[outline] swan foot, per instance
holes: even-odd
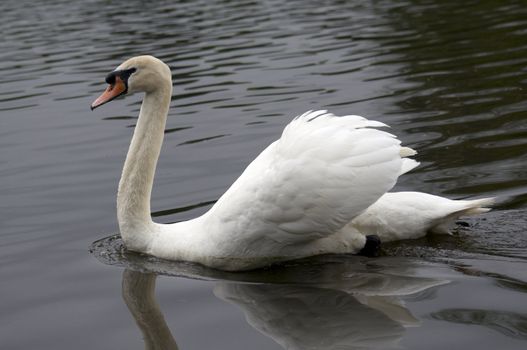
[[[467,228],[465,227],[470,227],[470,224],[468,222],[460,220],[459,220],[455,222],[457,223],[456,224],[459,226],[463,227]]]
[[[359,251],[358,255],[369,257],[377,257],[380,255],[381,247],[381,241],[378,235],[367,235],[366,238],[366,242],[363,248]]]

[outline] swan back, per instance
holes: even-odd
[[[494,198],[486,198],[471,200],[454,200],[425,193],[417,192],[391,192],[384,195],[343,229],[352,231],[357,230],[366,234],[375,234],[379,236],[382,242],[386,242],[403,239],[416,239],[424,236],[429,232],[444,234],[452,234],[451,229],[454,225],[455,220],[462,216],[475,215],[489,211],[494,202]]]

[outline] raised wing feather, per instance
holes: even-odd
[[[368,207],[393,186],[402,169],[400,141],[391,134],[371,127],[380,127],[386,125],[357,116],[338,117],[325,111],[310,111],[294,119],[284,130],[281,138],[273,143],[259,155],[206,215],[212,239],[216,228],[222,226],[222,232],[228,226],[234,241],[239,241],[245,250],[251,250],[251,243],[257,244],[266,241],[265,247],[272,247],[271,241],[278,246],[304,243],[333,234]]]

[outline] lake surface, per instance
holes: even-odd
[[[239,1],[45,1],[31,2],[4,0],[1,5],[0,96],[0,349],[125,349],[190,349],[388,349],[525,349],[527,345],[527,24],[527,8],[522,1]],[[371,259],[348,256],[319,257],[253,273],[227,274],[184,263],[171,263],[127,253],[116,236],[115,197],[120,172],[140,107],[140,95],[117,101],[91,112],[88,105],[105,89],[104,76],[127,58],[140,54],[153,54],[171,65],[175,89],[153,193],[152,214],[160,223],[189,219],[206,211],[262,149],[277,138],[291,118],[310,109],[325,108],[336,114],[357,114],[389,124],[403,142],[418,151],[419,168],[401,178],[395,189],[421,191],[454,198],[498,196],[497,209],[485,216],[465,220],[455,236],[427,238],[387,245],[381,258]]]

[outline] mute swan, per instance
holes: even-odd
[[[490,199],[471,201],[454,201],[420,193],[386,194],[394,185],[398,176],[414,168],[419,163],[406,157],[416,154],[412,149],[400,146],[400,141],[393,135],[377,129],[385,124],[353,115],[338,117],[325,111],[310,111],[294,118],[284,130],[280,139],[268,146],[250,165],[208,212],[196,219],[172,224],[158,224],[151,220],[150,199],[156,165],[162,144],[172,90],[171,72],[166,64],[153,56],[138,56],[125,61],[106,77],[108,86],[105,92],[91,104],[92,110],[122,95],[138,92],[145,93],[139,116],[120,180],[117,198],[117,214],[120,231],[127,249],[171,260],[181,260],[194,262],[224,270],[240,270],[260,267],[275,262],[328,253],[356,253],[376,245],[375,235],[385,240],[424,236],[429,229],[447,230],[443,226],[456,216],[487,211],[480,206],[491,203]]]

